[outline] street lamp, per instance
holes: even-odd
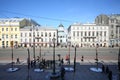
[[[53,74],[55,74],[55,40],[57,39],[53,38],[52,41],[53,39]]]
[[[33,57],[35,61],[35,32],[34,29],[35,31],[35,26],[33,26]]]
[[[41,46],[39,46],[40,48],[39,56],[41,59]]]
[[[70,64],[70,42],[68,43],[69,47],[69,66]]]

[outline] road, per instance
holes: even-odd
[[[98,48],[98,56],[99,60],[118,60],[118,54],[119,48]],[[96,55],[96,49],[94,48],[77,48],[76,52],[77,56],[77,60],[80,60],[82,55],[83,55],[85,60],[94,60]],[[13,57],[15,61],[19,56],[20,60],[26,60],[27,58],[27,48],[16,48],[18,49],[13,49]],[[9,61],[11,60],[12,50],[10,48],[2,49],[1,47],[0,52],[0,61],[5,61],[5,60]],[[52,58],[53,54],[53,48],[46,48],[42,47],[41,50],[41,54],[43,58],[48,59],[52,59],[53,57]],[[58,59],[57,53],[58,54],[60,54],[62,58],[65,58],[65,55],[69,53],[68,48],[55,48],[56,59]],[[70,50],[70,57],[72,61],[74,58],[75,49],[71,47]],[[35,50],[35,56],[39,56],[40,50],[41,49],[37,48]],[[32,60],[33,57],[33,48],[28,48],[30,49],[30,54]]]

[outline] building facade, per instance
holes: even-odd
[[[67,46],[67,30],[65,30],[63,25],[61,23],[58,27],[58,45],[62,47],[65,46]]]
[[[68,29],[68,36],[69,34],[68,40],[71,44],[71,46],[86,47],[94,47],[98,46],[103,47],[108,47],[109,43],[109,30],[108,26],[101,26],[94,24],[82,24],[77,23],[70,25],[70,27]]]
[[[13,42],[13,46],[17,46],[20,41],[19,42],[20,38],[19,40],[20,36],[19,23],[22,19],[17,19],[13,18],[15,19],[11,18],[13,19],[0,19],[0,47],[7,48],[5,47],[10,47],[11,46],[11,42]]]
[[[7,47],[11,47],[11,43],[11,41],[13,45],[12,46],[17,47],[19,46],[20,40],[20,28],[25,26],[28,25],[37,25],[37,23],[34,23],[36,22],[31,19],[23,18],[0,18],[0,47],[6,48]]]
[[[20,31],[20,43],[21,47],[33,47],[34,44],[34,42],[36,47],[42,46],[45,47],[49,47],[53,46],[53,38],[55,38],[55,42],[56,44],[55,45],[57,46],[57,29],[53,28],[46,27],[36,26],[26,26],[28,27],[21,28]]]
[[[98,16],[97,16],[95,20],[95,23],[98,25],[105,25],[109,26],[109,36],[110,42],[110,46],[116,46],[120,45],[120,14],[116,14],[106,15],[102,14]]]

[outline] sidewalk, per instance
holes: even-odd
[[[107,75],[108,74],[102,73],[97,73],[90,70],[91,67],[96,67],[96,64],[93,62],[89,61],[85,61],[83,62],[77,62],[76,65],[76,70],[75,74],[74,72],[66,72],[65,76],[65,80],[84,80],[82,79],[87,80],[108,80]],[[11,68],[11,65],[7,63],[5,64],[4,62],[4,65],[2,65],[3,63],[0,64],[0,75],[1,73],[0,78],[0,80],[26,80],[28,73],[27,65],[26,62],[24,62],[20,65],[16,65],[14,66],[20,68],[20,70],[15,72],[13,72],[11,73],[6,71],[6,68],[7,70],[10,66]],[[50,80],[49,76],[52,72],[52,69],[45,70],[44,72],[34,72],[33,68],[31,68],[30,71],[30,76],[32,79],[33,80]],[[110,65],[109,66],[110,70],[114,71],[113,72],[113,76],[116,77],[117,75],[117,65],[112,64]],[[71,61],[71,65],[73,68],[73,64]],[[57,80],[61,80],[60,78]],[[68,67],[67,63],[65,66],[67,65]],[[101,67],[100,64],[99,67]]]

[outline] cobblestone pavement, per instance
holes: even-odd
[[[103,73],[94,72],[89,69],[92,67],[96,67],[96,64],[93,62],[89,62],[85,61],[87,62],[79,62],[81,63],[77,62],[76,65],[76,70],[75,74],[74,72],[66,72],[65,75],[65,80],[108,80],[107,74]],[[0,80],[27,80],[28,72],[27,65],[26,63],[22,63],[18,65],[14,65],[14,67],[18,67],[19,69],[18,71],[14,72],[8,72],[6,71],[10,66],[11,68],[11,64],[5,63],[0,63]],[[31,80],[50,80],[49,74],[50,75],[52,73],[52,69],[47,69],[43,72],[34,72],[33,68],[31,68],[30,71],[30,76]],[[113,80],[117,80],[117,66],[116,64],[118,63],[114,62],[110,63],[108,62],[104,62],[105,67],[107,65],[108,65],[110,69],[111,71],[112,69],[113,75]],[[73,67],[73,66],[72,62],[70,66],[66,65],[63,65],[69,67]],[[101,63],[99,63],[99,67],[101,68]],[[58,71],[59,67],[58,69],[58,66],[56,71]],[[61,80],[60,78],[56,80]]]

